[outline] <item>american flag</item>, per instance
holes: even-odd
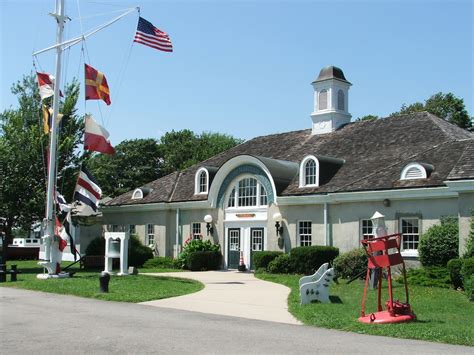
[[[168,52],[172,52],[173,50],[172,44],[167,33],[164,32],[155,27],[148,21],[141,17],[139,17],[139,23],[138,21],[137,31],[135,35],[134,42],[140,43],[153,48],[163,51]]]

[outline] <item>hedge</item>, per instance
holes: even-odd
[[[270,262],[279,256],[283,254],[283,252],[275,251],[259,251],[252,254],[253,264],[254,269],[257,270],[262,268],[267,269]]]
[[[293,270],[291,264],[291,259],[289,254],[281,254],[269,263],[267,268],[269,273],[273,273],[288,274],[293,272]]]
[[[452,284],[455,289],[462,288],[463,286],[463,282],[461,274],[462,264],[463,266],[463,260],[458,258],[456,259],[452,259],[448,262],[447,266]]]
[[[189,253],[187,257],[187,263],[186,265],[189,270],[194,271],[218,270],[220,266],[221,262],[221,258],[222,256],[220,252],[216,251],[194,251],[196,252]]]
[[[459,247],[459,242],[458,223],[451,220],[447,220],[440,225],[435,225],[429,228],[426,233],[421,236],[418,250],[420,262],[424,266],[446,266],[449,260],[459,257],[458,249]]]
[[[148,268],[169,269],[178,268],[174,259],[170,257],[159,257],[159,256],[148,260],[144,263],[143,268]]]
[[[356,277],[363,278],[365,277],[368,265],[367,255],[363,248],[357,248],[345,253],[341,254],[335,258],[333,263],[336,275],[343,278],[349,278],[351,279]]]
[[[290,253],[290,257],[292,270],[296,273],[309,275],[314,273],[322,264],[327,263],[331,263],[339,254],[339,249],[334,247],[328,246],[306,246],[302,247],[297,247],[292,249]]]

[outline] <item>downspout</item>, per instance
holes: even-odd
[[[180,252],[179,237],[179,222],[180,210],[181,209],[177,208],[176,213],[176,237],[175,235],[176,241],[175,243],[176,247],[176,258],[177,258]]]
[[[326,201],[324,204],[323,218],[324,222],[325,240],[325,244],[326,246],[330,246],[331,245],[329,235],[328,215],[328,204]]]

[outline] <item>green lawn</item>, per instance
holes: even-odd
[[[288,299],[289,311],[304,324],[322,327],[367,334],[424,340],[438,342],[474,346],[474,303],[468,301],[467,297],[462,293],[452,289],[418,286],[409,286],[411,305],[417,316],[417,321],[408,323],[400,324],[371,325],[359,323],[357,319],[360,315],[362,297],[364,286],[363,282],[357,281],[347,285],[345,280],[340,280],[338,284],[332,284],[330,290],[332,304],[314,303],[302,306],[300,304],[298,282],[300,276],[294,275],[278,275],[261,273],[255,275],[261,279],[282,284],[292,289]],[[371,290],[368,294],[368,300],[366,304],[366,314],[376,310],[376,291]],[[394,283],[395,287],[394,292],[395,298],[404,301],[404,286]],[[383,304],[388,298],[388,294],[385,288],[382,294]]]
[[[202,289],[204,285],[197,281],[179,278],[165,277],[152,277],[143,275],[117,276],[112,276],[109,285],[109,293],[103,294],[99,292],[99,277],[100,271],[83,271],[76,268],[71,270],[77,272],[72,278],[62,279],[55,279],[41,280],[36,278],[36,275],[43,272],[43,269],[37,265],[37,261],[12,261],[8,263],[9,269],[11,264],[17,264],[19,270],[23,272],[18,275],[18,282],[10,282],[10,276],[6,283],[0,283],[0,286],[13,287],[32,290],[62,294],[66,294],[112,301],[130,302],[134,303],[173,297],[196,292]],[[61,266],[66,267],[69,263],[65,262]]]

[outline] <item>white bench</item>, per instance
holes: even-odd
[[[299,285],[301,301],[301,305],[307,304],[314,300],[318,300],[322,303],[329,303],[329,287],[334,277],[334,272],[333,268],[328,269],[329,264],[325,263],[312,275],[302,277],[299,281]]]

